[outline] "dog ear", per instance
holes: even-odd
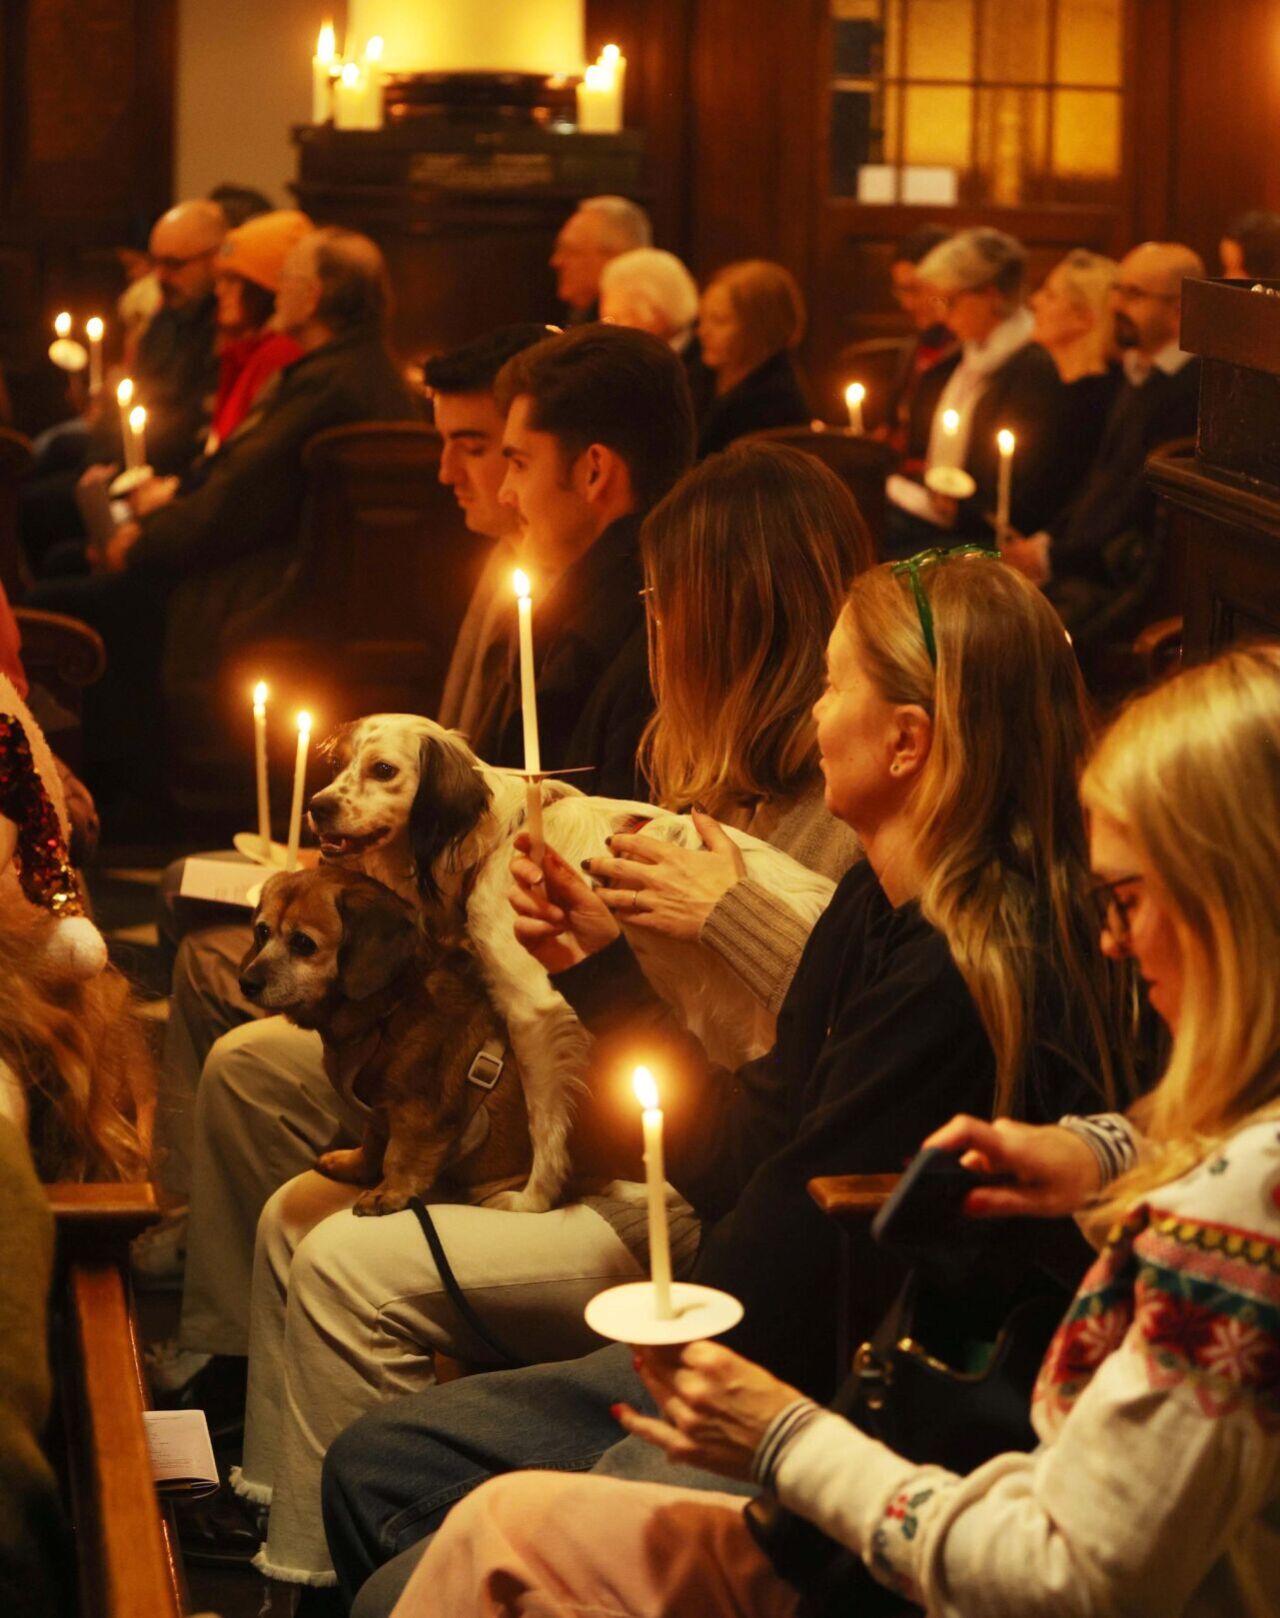
[[[419,760],[419,784],[409,818],[409,833],[418,889],[424,901],[435,902],[441,897],[435,874],[437,863],[453,856],[489,807],[489,791],[468,750],[446,737],[426,736],[421,742]]]
[[[335,897],[343,932],[337,960],[338,985],[347,1000],[362,1001],[388,987],[414,955],[417,923],[408,906],[390,891],[371,884],[340,889]]]

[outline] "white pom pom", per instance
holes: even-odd
[[[100,932],[87,917],[77,916],[62,919],[54,930],[46,948],[50,961],[83,980],[93,977],[103,970],[107,962],[107,946]]]

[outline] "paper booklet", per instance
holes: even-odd
[[[197,1410],[160,1410],[143,1412],[153,1477],[159,1492],[199,1497],[216,1491],[220,1484],[205,1412]]]
[[[179,893],[184,897],[218,902],[252,909],[256,901],[256,894],[270,870],[257,863],[230,858],[196,857],[187,857],[184,863]]]

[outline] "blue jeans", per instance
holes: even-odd
[[[652,1415],[656,1409],[633,1370],[630,1348],[613,1344],[577,1360],[473,1376],[400,1398],[357,1420],[331,1445],[322,1470],[322,1504],[327,1540],[342,1593],[349,1602],[381,1565],[410,1552],[438,1528],[452,1505],[490,1477],[519,1469],[589,1471],[754,1494],[755,1490],[708,1473],[669,1465],[661,1453],[639,1439],[620,1436],[609,1406],[622,1400]],[[409,1570],[406,1564],[403,1577],[386,1584],[385,1604],[364,1598],[359,1606],[361,1618],[388,1611]]]

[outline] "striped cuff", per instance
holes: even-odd
[[[1121,1114],[1102,1114],[1085,1117],[1068,1114],[1059,1120],[1059,1125],[1081,1139],[1091,1150],[1098,1164],[1102,1186],[1108,1185],[1133,1166],[1137,1158],[1137,1144],[1128,1121]]]
[[[778,1466],[786,1449],[822,1411],[821,1407],[806,1398],[799,1398],[787,1405],[773,1418],[757,1446],[752,1463],[752,1479],[766,1489],[772,1491]]]

